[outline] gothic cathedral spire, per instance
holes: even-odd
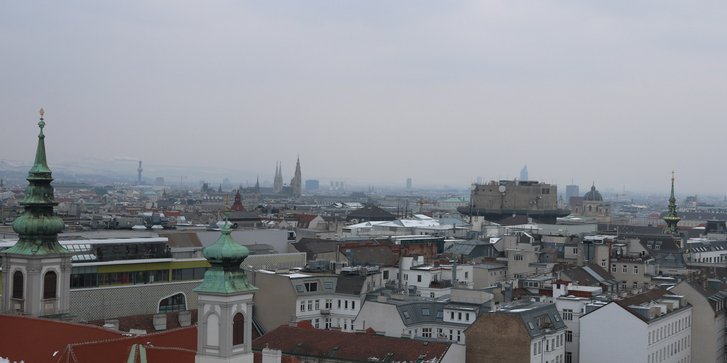
[[[300,197],[302,193],[302,180],[300,162],[299,156],[296,163],[296,167],[295,171],[294,176],[291,181],[290,188],[291,186],[291,193],[293,197]]]

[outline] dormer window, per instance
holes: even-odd
[[[316,282],[306,282],[304,284],[306,292],[313,292],[318,291],[318,283]]]

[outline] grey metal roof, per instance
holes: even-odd
[[[561,317],[554,304],[535,302],[527,302],[505,307],[491,314],[515,314],[520,317],[528,333],[531,337],[535,337],[550,333],[554,331],[565,329],[566,326]]]
[[[366,276],[353,276],[339,275],[337,279],[335,290],[336,290],[336,293],[353,295],[357,295],[361,294],[363,286],[366,280]]]

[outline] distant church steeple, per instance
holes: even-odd
[[[280,162],[276,162],[276,168],[274,180],[273,185],[273,192],[275,193],[279,193],[282,191],[283,187],[282,170]]]
[[[43,108],[38,125],[40,129],[34,163],[28,174],[27,180],[29,184],[25,190],[25,197],[20,203],[26,210],[13,222],[13,230],[20,236],[17,243],[1,253],[2,259],[4,287],[2,311],[6,313],[16,313],[37,316],[62,314],[68,311],[71,267],[71,253],[58,242],[58,234],[64,230],[64,221],[54,214],[53,208],[58,204],[54,198],[54,190],[51,184],[53,180],[51,171],[47,164],[43,130],[45,125]]]
[[[678,233],[678,227],[677,225],[681,218],[677,214],[677,209],[676,200],[674,192],[674,187],[675,181],[674,172],[672,172],[671,185],[671,194],[669,200],[668,210],[667,214],[663,218],[667,225],[664,231],[664,233],[675,235],[679,234]]]
[[[296,163],[296,167],[295,171],[294,176],[291,180],[290,187],[291,185],[291,192],[293,197],[300,197],[302,193],[302,180],[300,162],[299,156]]]

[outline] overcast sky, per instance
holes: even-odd
[[[260,175],[261,180],[272,180],[276,161],[282,160],[286,182],[292,175],[296,156],[300,154],[304,179],[314,178],[403,185],[408,176],[418,185],[466,186],[478,176],[485,179],[514,178],[526,163],[531,179],[585,186],[646,191],[668,191],[671,170],[675,170],[681,192],[725,194],[727,181],[724,152],[727,108],[727,2],[721,1],[341,1],[3,1],[0,5],[0,159],[31,162],[38,107],[46,108],[49,163],[142,159],[147,165],[172,165],[225,170],[236,175]],[[127,162],[132,174],[137,165]]]

